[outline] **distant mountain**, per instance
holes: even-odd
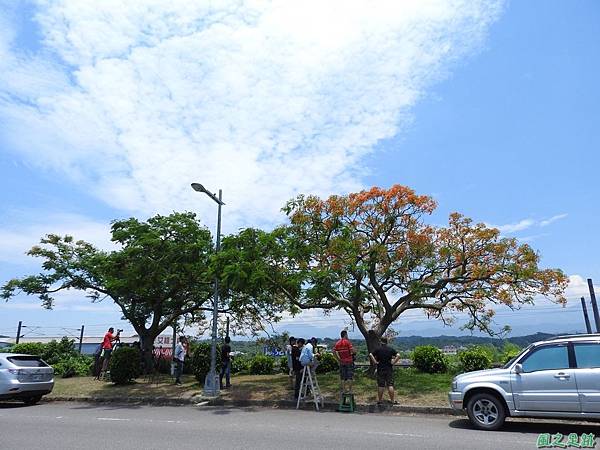
[[[441,348],[445,346],[453,345],[457,347],[464,346],[490,344],[500,348],[508,341],[522,348],[534,342],[541,341],[556,336],[556,334],[538,332],[538,333],[522,336],[517,336],[503,339],[481,336],[460,336],[442,335],[433,337],[425,336],[417,336],[397,337],[393,340],[392,345],[399,350],[403,351],[412,349],[417,346],[430,345]],[[338,339],[326,338],[321,341],[328,344],[335,342]],[[361,343],[362,339],[351,339]]]
[[[534,342],[541,341],[556,336],[553,334],[539,332],[534,334],[529,335],[512,337],[504,339],[476,336],[449,336],[443,335],[435,337],[410,336],[406,337],[398,337],[394,339],[394,345],[400,349],[405,350],[411,349],[420,345],[432,345],[438,347],[443,347],[448,345],[463,346],[489,344],[499,347],[503,346],[506,341],[510,342],[520,347],[524,347]]]

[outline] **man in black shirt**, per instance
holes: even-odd
[[[292,346],[291,352],[292,362],[292,367],[294,374],[295,378],[294,389],[294,398],[297,399],[299,395],[300,391],[303,366],[300,362],[300,355],[305,342],[305,341],[302,337],[296,341],[296,345]]]
[[[230,388],[231,358],[231,354],[230,337],[226,335],[225,340],[225,344],[221,348],[221,356],[222,366],[220,374],[220,386],[223,390],[223,378],[225,375],[226,381],[225,389]]]
[[[369,355],[371,359],[377,366],[378,403],[378,406],[382,404],[383,394],[387,385],[387,387],[391,403],[395,404],[394,396],[395,394],[393,384],[393,366],[400,358],[400,356],[395,349],[388,346],[386,338],[381,338],[381,346],[375,350]]]

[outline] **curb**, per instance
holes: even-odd
[[[79,397],[61,396],[54,396],[52,397],[45,397],[41,400],[46,403],[57,402],[74,402],[106,404],[140,404],[156,406],[175,406],[194,405],[203,399],[192,399],[161,397],[156,397],[152,398],[146,397],[97,397],[83,396]]]
[[[80,397],[57,396],[53,397],[44,397],[43,402],[78,402],[104,404],[139,404],[157,406],[184,406],[188,405],[228,407],[254,407],[284,409],[296,409],[296,402],[291,400],[232,400],[220,398],[209,398],[197,397],[193,398],[145,397]],[[449,407],[429,406],[397,405],[380,406],[373,404],[356,404],[356,412],[363,413],[378,413],[383,414],[406,413],[434,415],[464,415]],[[336,411],[339,404],[332,402],[326,402],[321,410],[326,411]],[[301,410],[306,410],[311,403],[307,402],[301,406]]]

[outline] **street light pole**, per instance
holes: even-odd
[[[211,347],[211,360],[210,369],[205,379],[204,390],[204,394],[208,396],[215,396],[219,395],[220,388],[218,375],[216,371],[216,355],[217,337],[218,315],[219,287],[219,281],[218,276],[215,276],[214,284],[215,286],[213,304],[212,338]],[[218,204],[217,232],[216,237],[216,253],[220,252],[221,222],[221,208],[224,204],[222,201],[222,190],[219,188],[218,197],[204,188],[200,183],[192,183],[192,187],[195,191],[204,193]]]

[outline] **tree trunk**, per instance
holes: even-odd
[[[153,356],[154,343],[156,336],[152,333],[145,333],[140,335],[140,345],[142,356],[143,370],[144,374],[148,374],[154,372],[154,354]]]
[[[382,336],[378,334],[376,330],[369,330],[366,335],[365,338],[367,345],[368,352],[371,353],[382,344],[380,342],[381,337]]]
[[[360,331],[362,333],[367,345],[367,350],[370,355],[373,351],[380,346],[380,337],[375,330],[368,330],[365,332]],[[368,372],[369,375],[373,376],[375,372],[375,365],[369,356],[368,359],[370,366]]]

